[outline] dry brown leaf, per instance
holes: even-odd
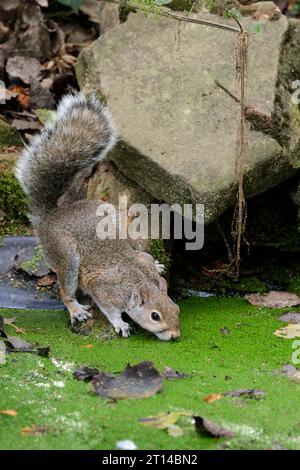
[[[16,98],[22,109],[29,109],[30,106],[29,101],[29,95],[27,91],[22,87],[18,85],[14,85],[10,87],[9,90],[17,95]]]
[[[41,126],[40,122],[36,120],[31,120],[13,119],[12,122],[12,126],[16,128],[18,130],[40,130]]]
[[[27,435],[36,436],[48,433],[49,431],[50,433],[50,428],[47,426],[39,426],[34,424],[30,426],[27,426],[21,429],[21,435]]]
[[[92,344],[86,344],[88,345],[83,345],[80,347],[88,349],[94,348],[94,345]]]
[[[183,379],[189,377],[189,375],[185,373],[180,372],[167,366],[165,366],[163,371],[162,374],[163,377],[170,380],[177,379]]]
[[[14,410],[9,410],[10,409],[6,410],[0,410],[0,414],[8,416],[17,416],[18,413]]]
[[[40,63],[37,59],[33,57],[13,56],[8,59],[6,66],[6,70],[11,79],[20,79],[26,84],[30,84],[33,79],[38,80],[40,79],[42,67]]]
[[[55,283],[57,279],[55,274],[48,274],[44,276],[43,276],[38,279],[37,284],[40,287],[46,287],[51,286]]]
[[[92,384],[94,391],[100,396],[104,398],[119,399],[131,399],[146,398],[154,395],[162,389],[163,377],[154,366],[152,362],[148,361],[145,361],[134,366],[128,365],[123,372],[113,375],[100,371],[99,374],[93,377]]]
[[[211,403],[218,400],[222,398],[222,395],[220,394],[212,393],[203,398],[203,402],[204,401],[207,403]]]
[[[235,436],[235,433],[215,423],[200,416],[194,416],[195,427],[197,432],[201,434],[206,435],[210,437],[223,438],[230,438]]]
[[[2,85],[1,86],[1,81],[0,83],[0,96],[3,97],[5,101],[8,101],[13,98],[17,98],[18,94],[12,91],[13,90],[8,89]]]
[[[288,292],[276,291],[271,291],[266,294],[250,294],[245,296],[246,300],[253,305],[260,307],[277,308],[277,309],[282,308],[287,308],[298,305],[300,304],[300,298],[296,294]]]

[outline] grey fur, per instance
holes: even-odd
[[[17,166],[16,175],[30,201],[30,210],[33,215],[43,215],[50,209],[55,207],[59,198],[66,190],[76,174],[85,167],[92,165],[103,159],[108,151],[112,148],[116,141],[116,132],[109,112],[95,96],[86,96],[82,93],[64,96],[58,108],[55,121],[48,124],[39,136],[35,137],[31,145],[26,148]]]
[[[86,97],[81,93],[65,97],[59,105],[55,122],[48,125],[44,130],[25,151],[18,166],[17,176],[29,198],[32,221],[49,264],[57,273],[60,286],[61,297],[69,311],[72,322],[85,320],[91,316],[88,306],[80,305],[76,298],[76,291],[78,287],[90,295],[100,309],[108,318],[117,332],[125,337],[129,336],[129,325],[122,320],[121,313],[125,312],[141,326],[157,335],[161,339],[167,340],[179,336],[179,308],[167,295],[166,283],[160,275],[163,266],[156,263],[152,256],[134,251],[128,240],[101,240],[96,236],[98,202],[85,200],[69,204],[57,205],[58,199],[66,190],[78,171],[102,159],[111,148],[116,140],[116,133],[108,110],[99,103],[96,97]],[[152,317],[152,311],[159,313],[160,321],[154,321]]]

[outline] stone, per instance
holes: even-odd
[[[127,196],[128,207],[136,203],[143,204],[149,209],[150,209],[151,204],[157,202],[154,198],[147,193],[139,186],[134,182],[125,177],[116,167],[113,162],[105,161],[99,164],[88,181],[87,190],[86,194],[88,198],[112,204],[118,208],[119,204],[119,198],[123,196]],[[131,243],[134,248],[139,251],[150,251],[150,240],[140,239],[142,240],[131,240]]]
[[[236,148],[239,111],[239,105],[230,94],[240,96],[236,76],[236,57],[237,35],[229,31],[188,23],[182,24],[178,35],[178,25],[173,19],[145,17],[141,14],[130,14],[125,23],[103,35],[81,54],[77,64],[77,76],[81,87],[86,93],[95,92],[108,103],[119,131],[119,144],[109,156],[115,163],[118,169],[156,199],[170,203],[205,203],[205,222],[211,222],[229,207],[235,204],[237,188],[235,174]],[[250,34],[247,85],[247,105],[266,120],[272,122],[274,113],[274,103],[278,98],[277,82],[282,43],[285,39],[289,28],[288,19],[282,15],[272,21],[262,19],[262,32]],[[263,132],[253,123],[247,132],[248,152],[245,174],[245,195],[249,197],[264,191],[291,176],[294,172],[287,152],[280,144],[280,139]],[[199,16],[204,19],[234,25],[232,20],[203,12]],[[255,26],[255,21],[250,18],[243,18],[243,24],[248,31]]]
[[[120,6],[118,2],[113,3],[109,1],[101,0],[85,0],[84,4],[79,8],[82,12],[89,16],[90,20],[99,25],[100,29],[100,35],[111,29],[114,28],[120,24],[119,6]]]
[[[275,99],[275,112],[274,114],[277,126],[280,130],[280,137],[283,144],[289,148],[291,161],[295,168],[300,168],[300,110],[299,106],[300,100],[300,56],[299,52],[300,44],[300,22],[296,20],[290,19],[288,27],[281,46],[281,57],[278,70],[278,80]]]
[[[22,271],[26,273],[31,276],[41,277],[46,275],[50,273],[50,269],[47,263],[44,258],[41,248],[37,245],[35,246],[28,246],[24,248],[19,249],[14,259],[14,268],[18,271]]]
[[[119,197],[126,196],[128,201],[129,206],[136,203],[142,203],[148,207],[156,201],[147,193],[134,182],[130,180],[122,174],[121,174],[113,163],[114,162],[105,161],[100,163],[89,180],[87,191],[87,198],[94,199],[110,203],[118,207],[119,201]]]

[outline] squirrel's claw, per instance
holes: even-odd
[[[121,336],[124,338],[128,338],[130,335],[131,328],[129,324],[125,322],[121,321],[116,325],[114,325],[116,333],[119,334],[121,333]]]
[[[87,310],[91,309],[89,305],[81,305],[77,307],[75,311],[71,313],[70,318],[71,316],[71,323],[73,326],[76,321],[82,322],[85,321],[89,318],[92,318],[92,314]]]

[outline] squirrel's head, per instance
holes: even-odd
[[[170,298],[167,293],[167,285],[165,279],[161,277],[159,287],[146,284],[139,287],[138,292],[138,302],[134,301],[134,306],[126,313],[138,324],[145,329],[155,334],[160,340],[169,340],[178,338],[180,336],[179,323],[179,308]]]

